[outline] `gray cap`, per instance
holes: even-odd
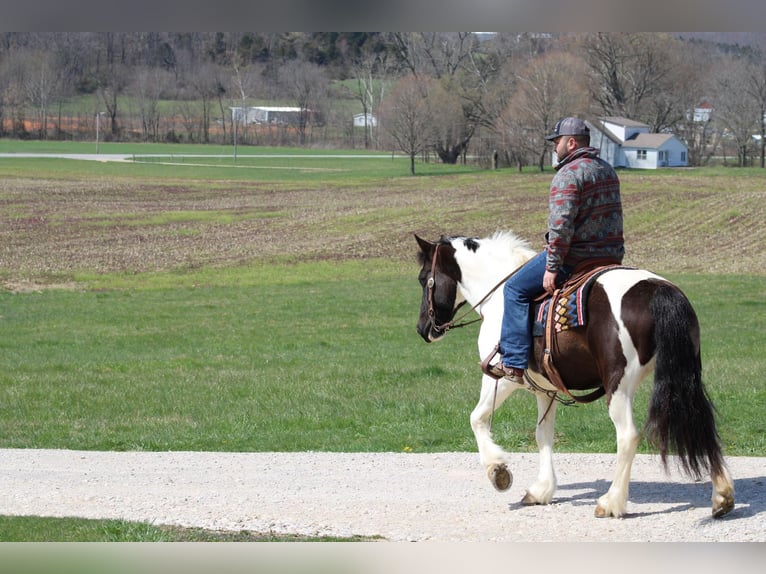
[[[563,135],[571,136],[580,135],[590,135],[590,130],[584,121],[578,118],[572,117],[568,117],[558,121],[553,130],[553,133],[545,137],[545,139],[551,141]]]

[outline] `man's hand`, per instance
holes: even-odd
[[[545,291],[551,294],[555,291],[556,287],[555,283],[556,279],[557,273],[546,270],[543,279],[543,287]]]

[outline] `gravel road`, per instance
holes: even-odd
[[[513,454],[511,467],[516,481],[506,493],[497,493],[485,477],[475,453],[312,453],[110,452],[0,449],[0,515],[32,515],[122,519],[211,529],[340,536],[379,536],[391,541],[717,541],[766,541],[766,458],[729,457],[728,462],[735,481],[736,509],[718,521],[710,517],[710,481],[694,482],[673,468],[666,475],[656,455],[639,455],[634,464],[628,515],[620,519],[597,519],[593,515],[597,497],[605,491],[611,478],[612,454],[556,454],[559,489],[551,506],[523,507],[520,503],[526,485],[532,482],[537,473],[537,455]]]

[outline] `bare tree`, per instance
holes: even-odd
[[[431,132],[433,124],[432,108],[429,104],[428,95],[434,80],[409,75],[399,81],[390,94],[381,105],[381,117],[385,132],[392,147],[406,153],[410,159],[410,174],[415,175],[415,158],[420,154],[430,149],[433,143]]]
[[[515,150],[515,155],[532,155],[536,158],[539,168],[543,171],[549,146],[544,137],[550,130],[557,120],[563,117],[575,115],[583,116],[587,109],[587,94],[581,84],[572,82],[572,77],[583,77],[586,68],[583,60],[567,52],[549,52],[532,60],[516,74],[517,87],[509,105],[498,120],[498,129],[507,134],[507,140]]]
[[[300,144],[305,146],[308,129],[321,114],[323,103],[327,93],[329,82],[324,70],[319,66],[305,62],[289,62],[280,69],[279,78],[286,91],[300,110],[298,125]]]
[[[24,67],[19,58],[20,51],[6,53],[4,58],[0,62],[0,131],[5,132],[4,121],[7,117],[11,123],[11,135],[17,137],[24,132],[24,108],[23,87]]]
[[[48,139],[48,123],[50,111],[50,107],[58,89],[59,83],[55,68],[54,55],[49,52],[36,51],[26,55],[25,62],[26,71],[24,77],[24,89],[27,99],[35,111],[35,116],[38,136],[42,139]]]
[[[3,109],[10,109],[13,122],[13,135],[29,135],[27,132],[40,139],[48,139],[50,109],[59,92],[60,83],[53,54],[38,47],[30,48],[24,47],[5,54],[0,63],[0,121],[3,117]]]
[[[423,52],[419,49],[420,43],[419,33],[397,32],[387,34],[387,39],[392,47],[392,51],[401,67],[413,75],[417,76],[423,73]]]
[[[653,33],[599,33],[586,34],[580,43],[591,72],[589,85],[591,96],[600,108],[600,113],[610,116],[620,116],[643,121],[649,124],[654,132],[674,124],[683,112],[675,106],[674,98],[668,96],[675,81],[677,69],[669,55],[675,54],[678,49],[678,41],[666,35]]]
[[[719,149],[721,138],[721,130],[717,128],[716,116],[713,108],[715,91],[714,66],[710,64],[715,60],[715,55],[705,49],[679,51],[667,55],[673,60],[676,71],[674,75],[676,80],[671,91],[677,101],[680,117],[672,126],[673,133],[686,144],[688,151],[688,165],[693,166],[706,165]]]
[[[195,142],[200,139],[198,133],[199,124],[198,120],[199,112],[197,108],[196,103],[188,99],[184,99],[174,103],[174,112],[181,120],[181,124],[186,134],[186,137],[189,142]],[[180,140],[180,136],[174,133],[176,138]]]
[[[394,38],[399,50],[398,54],[407,69],[415,76],[436,78],[440,81],[443,91],[433,91],[434,118],[440,122],[435,128],[439,135],[435,143],[435,151],[444,163],[455,163],[459,157],[464,155],[479,125],[491,125],[493,117],[489,115],[485,100],[488,96],[489,79],[496,68],[479,55],[479,40],[473,32],[425,32],[421,33],[395,33]],[[437,109],[441,104],[447,106],[442,110]],[[455,114],[458,109],[462,117]]]
[[[475,130],[475,124],[467,119],[460,98],[445,88],[443,82],[430,82],[427,97],[427,104],[431,111],[432,124],[431,129],[432,147],[443,163],[450,164],[455,164],[460,157],[464,155]]]
[[[161,70],[170,76],[161,97],[187,102],[184,123],[195,141],[211,141],[213,116],[221,115],[224,138],[230,139],[231,117],[226,107],[255,97],[277,101],[293,101],[305,111],[296,127],[280,127],[281,134],[290,137],[298,131],[303,144],[312,136],[333,137],[349,131],[348,112],[337,108],[332,114],[324,92],[330,80],[358,79],[349,91],[366,113],[375,112],[395,73],[439,80],[443,92],[432,91],[433,106],[444,106],[443,113],[434,115],[437,138],[433,142],[442,161],[453,161],[470,150],[492,156],[501,134],[508,144],[511,133],[517,138],[511,155],[540,158],[541,148],[522,149],[523,131],[538,131],[518,120],[519,111],[509,110],[509,102],[529,104],[534,73],[524,69],[526,62],[562,48],[588,61],[586,73],[571,77],[566,90],[585,85],[592,91],[589,115],[623,115],[649,124],[654,131],[671,130],[688,144],[692,165],[704,162],[713,152],[721,130],[714,129],[716,115],[726,113],[729,124],[736,119],[726,110],[729,93],[719,95],[703,82],[724,54],[762,62],[763,38],[739,35],[735,43],[719,35],[704,40],[689,34],[637,33],[549,34],[513,33],[482,35],[467,32],[316,33],[195,32],[0,32],[0,119],[5,120],[0,128],[22,137],[49,137],[57,102],[61,119],[63,97],[94,95],[94,109],[75,113],[75,130],[91,135],[93,113],[107,110],[113,139],[133,122],[145,139],[159,138],[158,89],[152,75]],[[766,108],[766,73],[755,65],[739,88],[761,109]],[[690,112],[705,97],[717,108],[710,123],[693,122]],[[504,109],[515,123],[502,133],[492,131]],[[324,112],[323,132],[316,128],[309,110]],[[758,119],[752,135],[766,136],[761,112],[752,112]],[[752,154],[755,142],[743,142],[736,155]],[[761,137],[761,164],[766,164],[766,137]],[[367,125],[364,145],[370,147],[373,133]],[[454,113],[456,101],[462,111],[462,119]],[[196,125],[189,129],[190,114],[194,114]],[[523,82],[527,95],[516,95]],[[725,127],[730,142],[734,141],[731,128]]]
[[[234,73],[231,80],[232,84],[232,99],[237,98],[237,103],[238,107],[247,108],[250,100],[254,95],[256,90],[259,72],[261,66],[239,62],[236,58],[232,65]],[[249,142],[248,125],[244,118],[230,114],[232,138],[236,137],[236,141]]]
[[[422,50],[431,70],[431,75],[438,79],[447,76],[453,76],[469,62],[471,54],[478,41],[473,32],[456,32],[452,33],[434,32],[425,32],[420,34],[422,41]]]
[[[757,120],[759,140],[760,156],[760,167],[764,168],[766,164],[766,65],[760,61],[747,64],[744,70],[746,75],[745,80],[745,90],[748,96],[752,99],[754,107],[757,111]]]
[[[356,77],[356,84],[354,93],[361,105],[364,119],[364,148],[369,149],[373,125],[368,120],[382,99],[385,83],[380,79],[385,72],[386,64],[385,53],[365,52],[354,59],[352,66],[353,71]]]
[[[113,137],[119,137],[120,131],[120,127],[117,119],[118,115],[119,98],[124,92],[128,83],[129,71],[123,64],[117,63],[112,63],[103,68],[97,79],[99,99],[104,106],[107,114],[110,119],[110,130]]]
[[[222,84],[219,75],[219,67],[211,63],[207,63],[197,67],[189,77],[189,83],[200,103],[201,117],[199,121],[202,143],[210,143],[210,127],[212,112],[212,105],[217,101],[221,107],[221,102],[225,89]]]
[[[747,86],[750,72],[748,64],[741,59],[727,58],[718,63],[717,90],[715,112],[717,120],[726,131],[726,140],[730,141],[735,145],[739,167],[746,166],[753,146],[753,135],[762,129],[763,118],[759,114],[760,110],[757,102],[748,91]]]
[[[137,71],[131,88],[131,92],[137,100],[141,123],[143,141],[159,141],[159,135],[160,115],[158,105],[168,73],[159,68],[149,68],[145,67]]]

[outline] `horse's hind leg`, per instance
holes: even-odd
[[[633,389],[624,378],[617,392],[612,396],[609,406],[609,414],[615,426],[617,443],[617,452],[615,473],[613,481],[608,491],[599,498],[595,512],[596,517],[620,517],[626,513],[629,493],[629,484],[632,465],[640,438],[634,422],[633,411]]]
[[[494,487],[501,492],[511,487],[513,479],[511,472],[508,468],[509,456],[492,438],[490,426],[490,418],[495,410],[508,398],[512,392],[521,387],[504,379],[496,380],[485,375],[482,380],[482,388],[480,398],[470,417],[470,423],[476,439],[481,463],[487,470],[488,476]]]
[[[536,428],[536,437],[539,453],[539,470],[537,480],[528,489],[521,502],[526,505],[547,504],[551,501],[557,485],[553,462],[553,454],[554,432],[557,402],[546,395],[539,393],[536,395],[538,407],[538,424]]]
[[[734,488],[732,479],[726,466],[724,465],[720,474],[712,474],[711,479],[713,488],[712,499],[712,514],[714,518],[722,517],[734,508]]]

